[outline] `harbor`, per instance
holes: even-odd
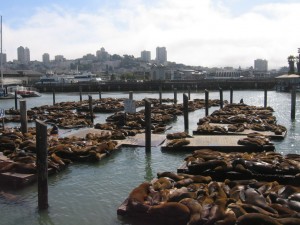
[[[190,153],[177,151],[161,151],[160,143],[164,139],[158,139],[156,143],[152,145],[151,153],[146,153],[142,143],[142,138],[131,138],[131,141],[115,152],[108,157],[96,163],[83,164],[79,163],[75,163],[59,173],[49,177],[49,209],[47,214],[36,214],[36,185],[30,185],[26,189],[13,191],[9,193],[19,196],[19,200],[11,204],[4,193],[0,201],[1,207],[3,204],[5,215],[4,221],[8,224],[14,224],[26,214],[26,220],[25,224],[37,224],[36,216],[39,216],[42,221],[46,223],[60,223],[69,224],[80,221],[83,223],[88,219],[90,223],[94,224],[101,218],[104,224],[120,224],[127,223],[121,218],[117,219],[116,210],[131,190],[143,181],[150,181],[156,177],[157,172],[168,171],[176,171],[181,164],[184,157]],[[290,93],[268,92],[268,106],[274,107],[274,115],[276,115],[277,122],[287,127],[287,133],[284,139],[278,140],[274,140],[275,151],[284,155],[291,153],[299,154],[299,149],[297,143],[299,133],[297,130],[297,110],[295,120],[291,120],[289,111],[291,102]],[[263,91],[234,91],[234,102],[239,102],[242,97],[245,103],[250,103],[253,105],[262,106],[264,102],[264,95]],[[189,133],[192,134],[197,128],[197,124],[200,118],[204,117],[205,113],[205,109],[199,109],[189,113],[190,123]],[[41,98],[27,100],[28,108],[35,106],[49,104],[53,103],[52,94],[43,94],[43,101],[38,103]],[[183,116],[178,116],[177,119],[169,124],[170,128],[165,133],[183,132]],[[79,93],[73,93],[69,94],[63,93],[56,93],[56,102],[63,102],[67,98],[74,101],[79,101]],[[158,93],[149,92],[145,93],[133,93],[133,99],[140,100],[146,97],[151,98],[158,98]],[[108,93],[102,93],[102,97],[119,97],[126,98],[128,93],[106,92]],[[94,123],[104,123],[107,117],[113,113],[105,113],[103,114],[96,114]],[[14,105],[13,101],[2,100],[1,107],[8,109]],[[191,99],[204,99],[204,93],[203,92],[191,93]],[[212,91],[210,94],[210,99],[219,99],[219,93]],[[65,135],[70,135],[80,131],[60,130]],[[18,209],[19,215],[14,216],[10,211],[11,208]],[[163,93],[163,98],[173,98],[173,93]],[[208,109],[212,112],[220,108],[219,106],[215,106]],[[229,92],[224,92],[224,99],[229,100]],[[98,99],[98,93],[90,93],[94,99]],[[182,102],[181,97],[182,92],[178,94],[178,103]],[[97,208],[97,215],[90,207]],[[87,99],[87,92],[82,97]],[[24,203],[29,206],[24,208]],[[75,204],[78,200],[81,204]],[[64,209],[63,213],[59,212]]]

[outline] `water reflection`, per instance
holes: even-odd
[[[154,178],[151,164],[151,152],[145,152],[145,177],[144,175],[145,180],[149,181],[153,179]]]
[[[39,211],[38,212],[38,224],[41,225],[55,225],[55,223],[54,223],[49,215],[50,213],[48,208],[47,210]]]

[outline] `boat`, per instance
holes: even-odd
[[[7,87],[7,93],[12,93],[10,94],[16,93],[16,94],[21,96],[22,98],[31,97],[40,97],[41,95],[37,90],[31,87],[27,87],[16,85],[18,86],[11,86]]]
[[[0,90],[0,99],[15,99],[15,93],[7,93],[3,90]],[[22,97],[21,95],[17,94],[17,99],[21,99]]]
[[[76,75],[74,75],[74,78],[75,82],[81,83],[92,82],[100,82],[103,80],[95,74],[93,74],[89,72],[85,73]]]

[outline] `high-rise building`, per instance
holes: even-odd
[[[56,55],[55,58],[56,63],[57,62],[61,62],[66,61],[66,60],[63,55]]]
[[[7,57],[5,53],[2,53],[2,55],[1,54],[0,52],[0,57],[2,56],[2,64],[6,64],[7,62]],[[0,59],[1,61],[1,58]]]
[[[28,47],[24,48],[25,47],[21,46],[17,48],[18,61],[21,63],[26,64],[30,62],[30,51]]]
[[[152,52],[148,51],[145,50],[141,52],[141,60],[146,62],[150,62],[151,60],[151,53]]]
[[[265,72],[268,71],[268,61],[266,60],[260,59],[256,59],[254,62],[254,70],[257,71]]]
[[[167,52],[165,47],[157,47],[156,50],[156,61],[159,63],[165,64],[167,61]]]
[[[25,47],[24,53],[25,55],[25,63],[29,63],[30,61],[30,51],[28,47]]]
[[[50,55],[48,53],[44,53],[42,57],[42,60],[44,64],[46,64],[50,63]]]

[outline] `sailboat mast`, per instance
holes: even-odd
[[[3,74],[2,61],[3,57],[2,48],[2,15],[0,16],[1,18],[1,50],[0,59],[0,63],[1,77],[1,88],[3,91]]]

